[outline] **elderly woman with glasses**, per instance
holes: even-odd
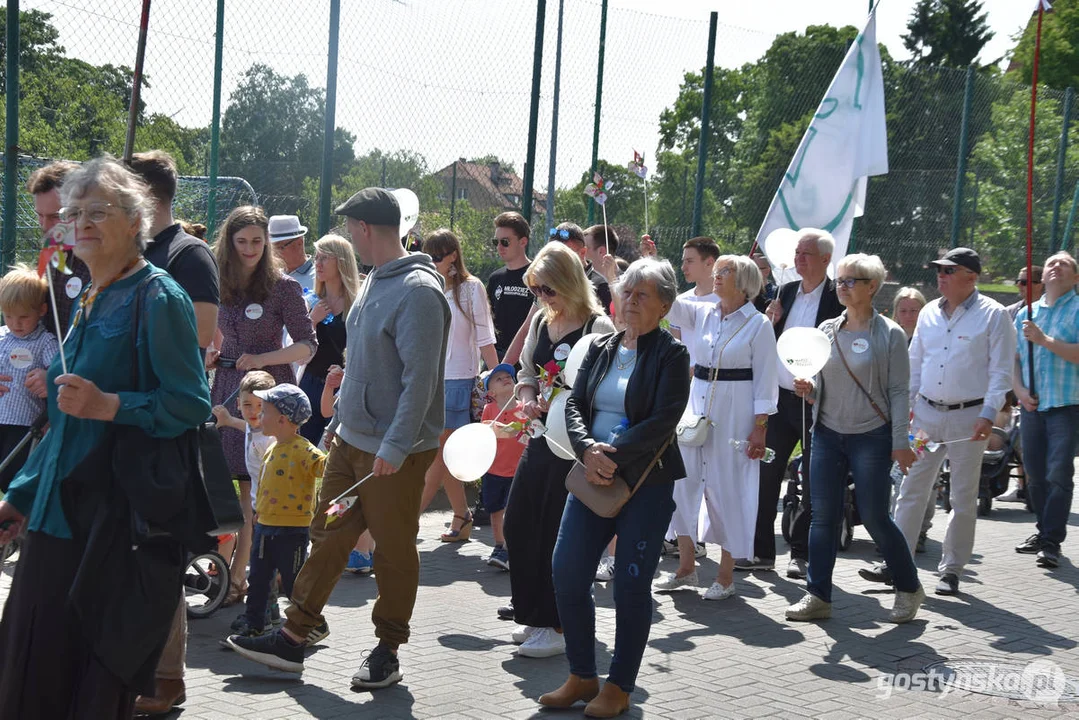
[[[512,483],[504,516],[506,545],[509,553],[512,602],[517,627],[512,636],[520,655],[528,657],[546,657],[564,653],[565,647],[552,578],[552,557],[567,496],[565,481],[574,461],[556,457],[544,437],[532,437],[522,456]],[[524,280],[543,308],[532,321],[523,348],[516,392],[523,414],[546,423],[550,383],[541,384],[541,376],[550,363],[566,360],[574,344],[586,334],[614,332],[614,326],[604,313],[576,254],[562,243],[550,242],[541,250],[526,272]],[[591,566],[594,573],[598,556]]]
[[[677,297],[677,282],[671,263],[648,258],[632,263],[617,284],[625,330],[591,339],[566,406],[567,429],[574,451],[584,465],[587,481],[601,487],[623,482],[638,489],[614,517],[601,517],[571,493],[566,501],[553,558],[553,572],[559,615],[563,624],[571,675],[560,689],[540,697],[541,705],[565,708],[580,700],[589,701],[584,714],[591,717],[612,717],[627,710],[650,630],[652,615],[651,579],[661,556],[664,535],[674,509],[673,483],[685,475],[681,457],[672,436],[689,396],[688,351],[658,324]],[[595,658],[595,607],[591,591],[595,567],[610,540],[619,537],[615,558],[614,593],[616,624],[614,652],[607,680],[600,691]]]
[[[26,528],[27,537],[0,623],[0,718],[131,718],[138,693],[153,694],[155,668],[176,611],[185,558],[183,547],[169,536],[149,536],[137,531],[139,524],[127,492],[131,464],[128,443],[144,437],[174,438],[210,417],[209,393],[199,346],[193,304],[175,280],[142,259],[155,203],[141,180],[112,157],[89,161],[68,176],[62,189],[63,217],[74,225],[76,255],[88,265],[92,282],[80,297],[62,355],[57,355],[48,371],[48,415],[51,429],[20,471],[0,505],[0,543],[7,543]]]
[[[848,255],[838,264],[836,283],[838,298],[845,309],[839,317],[823,322],[819,327],[831,340],[831,357],[815,379],[795,379],[795,393],[814,402],[813,451],[811,462],[813,518],[810,525],[807,594],[785,612],[788,620],[826,619],[831,616],[832,574],[836,557],[848,475],[853,476],[857,506],[864,525],[878,546],[894,577],[896,596],[889,620],[900,624],[914,619],[925,597],[910,550],[902,533],[888,514],[891,485],[888,471],[894,460],[905,473],[915,459],[908,436],[910,370],[905,331],[897,324],[876,312],[871,301],[887,275],[880,257],[861,254]]]
[[[706,437],[702,445],[682,447],[686,465],[686,483],[703,484],[705,512],[701,515],[700,541],[720,544],[722,551],[716,579],[702,596],[706,600],[723,600],[734,596],[734,557],[751,557],[756,523],[760,462],[764,457],[768,416],[776,412],[778,397],[775,335],[767,318],[752,303],[761,290],[762,276],[756,263],[746,256],[726,255],[718,257],[713,267],[713,290],[720,302],[711,305],[679,298],[668,316],[677,327],[691,329],[696,339],[695,357],[706,364],[695,364],[687,413],[707,418]],[[677,573],[666,573],[656,582],[656,590],[669,591],[694,588],[699,583],[692,553],[683,553]],[[678,509],[671,526],[677,535],[692,535],[692,525],[698,522],[699,508],[687,507]],[[693,492],[679,491],[682,496],[693,497]]]

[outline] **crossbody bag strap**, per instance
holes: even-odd
[[[139,385],[139,369],[137,343],[141,322],[141,312],[146,289],[149,283],[156,278],[166,276],[167,272],[152,272],[136,286],[132,307],[132,339],[131,348],[132,368],[131,373],[133,389],[137,389]]]
[[[660,448],[638,480],[630,491],[629,497],[632,497],[642,485],[668,448],[674,440],[675,436],[671,435]]]
[[[752,317],[750,314],[744,321],[724,343],[720,349],[718,357],[714,361],[717,366],[721,360],[724,351],[726,347],[740,332],[748,323]],[[704,416],[706,419],[710,417],[710,413],[714,398],[715,392],[715,386],[717,381],[713,380],[710,387],[709,399]]]
[[[833,343],[846,370],[853,381],[869,402],[873,409],[883,422],[888,423],[889,419],[884,413],[855,375],[851,370],[840,345],[838,334],[839,330],[838,327],[833,338]]]

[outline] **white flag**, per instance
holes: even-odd
[[[806,228],[821,228],[832,234],[836,242],[829,275],[846,253],[854,217],[863,215],[867,176],[887,174],[888,168],[882,64],[875,35],[875,12],[871,12],[866,26],[853,43],[818,108],[785,174],[758,234],[757,241],[777,271],[777,281],[794,279],[793,250],[789,241],[790,231]],[[787,229],[786,238],[776,237],[770,244],[768,235],[779,229]]]

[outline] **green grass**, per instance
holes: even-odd
[[[1017,285],[1009,284],[979,283],[978,288],[984,292],[991,292],[1015,294],[1018,295],[1020,289]]]

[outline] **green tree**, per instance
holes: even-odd
[[[911,54],[915,63],[959,67],[976,66],[978,57],[984,47],[994,36],[988,25],[988,14],[983,12],[983,0],[918,0],[907,24],[908,33],[902,37],[904,46]]]
[[[1044,14],[1039,68],[1039,83],[1058,89],[1070,87],[1079,90],[1079,0],[1054,0],[1052,12]],[[1022,82],[1029,85],[1032,77],[1033,61],[1037,20],[1035,16],[1027,26],[1011,56],[1015,68],[1014,72]]]

